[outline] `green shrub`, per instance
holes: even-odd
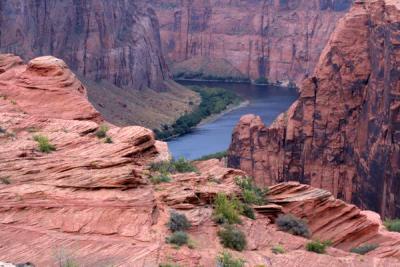
[[[242,214],[247,217],[254,220],[256,219],[253,208],[250,206],[246,204],[243,205],[243,210]]]
[[[236,259],[228,252],[222,252],[217,258],[217,266],[220,267],[243,267],[245,262],[244,260],[240,259]]]
[[[190,222],[188,220],[184,214],[182,214],[178,213],[174,211],[172,212],[171,212],[169,221],[167,225],[172,232],[180,231],[184,231],[190,228],[191,226]]]
[[[154,175],[150,177],[150,181],[154,184],[167,183],[171,182],[172,179],[168,175],[164,174],[160,174],[158,175]]]
[[[278,246],[275,246],[271,249],[274,254],[281,254],[285,253],[285,249],[280,245],[276,245]]]
[[[181,246],[188,243],[188,236],[185,232],[179,231],[172,233],[172,235],[166,238],[166,242],[172,244],[174,244],[178,246]]]
[[[304,220],[298,218],[290,214],[286,214],[288,215],[280,215],[276,221],[276,223],[278,227],[281,231],[283,231],[296,235],[305,237],[309,237],[310,235],[310,231],[307,224]]]
[[[107,136],[107,132],[109,129],[109,127],[108,126],[103,124],[103,126],[102,124],[96,132],[96,135],[99,139],[104,138]]]
[[[227,223],[232,224],[241,222],[240,217],[241,212],[242,214],[241,205],[241,204],[236,198],[230,199],[224,194],[222,193],[218,193],[214,201],[214,218],[217,223]]]
[[[207,155],[206,155],[196,160],[199,161],[204,161],[212,159],[217,159],[221,160],[223,158],[227,157],[227,151],[224,151],[215,153]]]
[[[380,245],[376,244],[367,244],[357,247],[351,249],[350,252],[359,254],[363,255],[366,254],[371,251],[375,250]]]
[[[245,249],[246,245],[246,239],[245,235],[242,231],[235,227],[231,225],[227,225],[227,226],[220,230],[218,233],[219,238],[221,243],[224,247],[233,249],[238,251],[242,251]]]
[[[46,136],[39,135],[35,135],[33,138],[38,144],[39,150],[44,153],[51,153],[51,152],[56,150],[55,146],[51,144]]]
[[[384,224],[388,231],[395,232],[400,232],[400,219],[394,219],[392,220],[385,220]]]
[[[330,244],[331,242],[329,241],[321,242],[317,240],[316,241],[312,241],[308,243],[307,243],[306,247],[307,251],[314,252],[320,254],[324,254],[326,250],[326,249]]]
[[[159,267],[180,267],[180,265],[173,263],[161,263],[160,262]]]
[[[108,136],[106,137],[104,142],[108,144],[114,143],[113,142],[113,141],[111,137]]]
[[[266,197],[268,190],[267,188],[263,189],[262,189],[255,185],[252,178],[250,177],[240,178],[242,177],[236,177],[236,184],[241,188],[243,201],[248,204],[250,204],[263,205],[267,203]]]
[[[179,173],[196,172],[197,170],[192,164],[191,162],[184,159],[185,158],[181,158],[177,160],[163,161],[155,162],[150,165],[150,170],[156,172],[163,173],[161,174],[175,173]]]

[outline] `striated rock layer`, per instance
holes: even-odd
[[[199,172],[171,175],[172,182],[152,186],[149,177],[156,174],[147,167],[152,161],[169,159],[168,150],[165,143],[155,141],[151,131],[142,127],[134,126],[121,128],[111,125],[106,134],[110,139],[98,138],[95,133],[103,119],[87,101],[84,87],[69,70],[63,61],[52,57],[38,57],[25,66],[19,58],[12,55],[1,55],[0,60],[0,214],[0,265],[13,266],[2,262],[27,263],[21,266],[63,266],[75,264],[81,266],[126,266],[155,267],[163,263],[173,262],[185,266],[216,266],[216,256],[224,250],[219,241],[217,233],[220,226],[214,223],[212,204],[216,194],[239,195],[241,191],[234,180],[237,176],[246,176],[243,171],[224,167],[217,159],[195,163]],[[308,220],[316,238],[331,238],[330,228],[334,227],[338,235],[332,238],[336,247],[329,248],[325,256],[305,251],[305,245],[309,240],[279,231],[262,212],[256,214],[256,220],[242,218],[243,223],[238,226],[245,234],[248,241],[246,249],[242,252],[233,252],[235,256],[246,260],[246,266],[344,266],[399,266],[399,236],[379,236],[381,223],[379,216],[366,217],[355,207],[335,199],[326,191],[296,184],[282,184],[271,188],[270,200],[275,203],[275,210],[293,213]],[[195,248],[190,249],[186,246],[178,249],[164,241],[170,233],[166,225],[171,209],[186,214],[192,225],[188,232]],[[349,248],[368,241],[380,244],[380,250],[361,257],[348,252]],[[34,138],[35,134],[45,136],[56,149],[50,153],[41,152]],[[279,244],[285,248],[286,254],[276,255],[270,249]]]
[[[199,97],[194,93],[178,85],[172,81],[162,53],[158,21],[154,12],[144,1],[106,0],[90,0],[84,1],[66,0],[40,0],[36,1],[10,0],[0,2],[0,52],[17,54],[26,60],[39,56],[53,55],[64,60],[86,85],[90,101],[99,109],[107,120],[117,125],[142,125],[153,128],[158,128],[163,124],[171,124],[178,117],[191,109],[189,102],[197,103]],[[163,97],[163,101],[156,100]]]
[[[150,2],[154,5],[160,22],[162,43],[167,60],[172,62],[172,69],[175,75],[182,78],[228,78],[257,79],[261,77],[265,77],[273,81],[289,81],[299,82],[308,74],[312,72],[325,45],[336,24],[337,20],[344,15],[351,5],[352,0],[269,0],[257,1],[247,0],[243,1],[235,0],[183,0],[151,0]]]
[[[317,187],[329,190],[334,196],[356,204],[360,207],[378,211],[383,217],[400,217],[400,204],[398,196],[400,192],[400,81],[399,77],[400,61],[400,6],[398,1],[384,0],[356,1],[349,13],[340,21],[328,44],[324,50],[313,76],[303,82],[299,98],[286,113],[280,115],[274,124],[267,128],[259,117],[251,115],[243,117],[235,129],[229,152],[229,166],[244,170],[255,177],[259,184],[272,184],[284,181],[296,180]]]

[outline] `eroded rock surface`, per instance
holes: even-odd
[[[265,77],[272,81],[288,81],[301,82],[305,75],[311,74],[326,43],[335,26],[338,19],[343,16],[352,4],[352,0],[284,0],[245,1],[219,0],[198,0],[194,1],[158,0],[151,1],[155,7],[160,23],[162,44],[167,60],[172,62],[172,70],[177,77],[212,79],[219,78],[246,78],[255,79]]]
[[[328,44],[324,50],[313,76],[304,81],[300,89],[300,97],[287,112],[279,116],[275,123],[268,128],[264,125],[259,117],[251,115],[243,117],[235,129],[229,153],[229,165],[243,170],[254,176],[259,184],[271,184],[292,180],[329,190],[334,196],[356,204],[360,207],[377,211],[384,217],[400,217],[399,198],[400,187],[398,182],[400,175],[400,106],[399,59],[400,55],[399,40],[400,7],[397,1],[384,0],[356,1],[349,13],[340,21]]]

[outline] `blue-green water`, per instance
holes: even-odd
[[[229,146],[232,132],[240,117],[246,114],[255,114],[260,116],[267,125],[271,124],[281,112],[285,112],[296,99],[298,94],[295,89],[270,86],[258,86],[247,84],[238,84],[207,82],[181,82],[181,84],[188,85],[199,85],[213,87],[221,87],[232,91],[249,101],[249,105],[232,111],[220,117],[216,120],[202,125],[194,129],[189,133],[183,136],[170,140],[168,144],[174,158],[184,157],[191,160],[196,159],[202,156],[217,152],[226,150]]]

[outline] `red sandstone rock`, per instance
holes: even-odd
[[[217,76],[226,78],[235,77],[256,79],[260,77],[266,77],[273,81],[279,80],[301,82],[305,75],[312,73],[322,51],[335,27],[337,20],[345,14],[352,2],[351,0],[338,1],[282,0],[265,1],[213,0],[180,1],[170,0],[150,0],[155,8],[160,21],[162,45],[167,58],[172,64],[172,69],[175,75],[184,74],[188,76],[210,78]]]
[[[256,181],[261,184],[270,184],[294,180],[328,190],[336,197],[356,204],[360,207],[377,211],[384,217],[400,217],[400,212],[397,195],[400,191],[397,181],[400,176],[400,130],[399,103],[400,87],[398,71],[400,54],[398,43],[400,16],[400,9],[397,1],[372,0],[356,2],[350,12],[341,20],[322,54],[313,77],[306,79],[300,89],[300,97],[286,113],[282,114],[270,128],[266,127],[257,116],[244,116],[235,129],[229,153],[229,166],[242,169],[255,177]]]

